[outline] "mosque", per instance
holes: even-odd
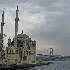
[[[29,36],[23,33],[23,29],[21,33],[22,34],[17,34],[18,32],[18,20],[19,22],[18,13],[18,5],[17,8],[16,12],[15,25],[15,35],[12,42],[9,36],[8,43],[7,42],[8,46],[7,48],[6,46],[6,50],[3,50],[3,46],[4,40],[3,39],[5,35],[3,32],[3,28],[5,23],[4,22],[4,12],[3,10],[2,18],[1,27],[0,40],[0,56],[5,58],[6,60],[6,64],[13,64],[26,63],[35,63],[36,61],[36,41],[34,40],[35,41],[31,40],[31,38]]]

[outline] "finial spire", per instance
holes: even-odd
[[[22,29],[22,33],[23,35],[23,31]]]
[[[2,21],[4,24],[4,9],[3,12],[2,17]]]
[[[3,10],[3,15],[4,15],[4,10]],[[5,9],[5,8],[4,8]]]
[[[18,9],[18,4],[17,6],[17,11]]]

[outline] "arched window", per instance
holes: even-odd
[[[24,54],[25,56],[25,52],[24,50]]]
[[[16,54],[18,54],[18,50],[16,50]]]
[[[8,51],[7,49],[7,53],[8,55]]]
[[[28,55],[28,51],[26,51],[27,56]]]
[[[22,50],[21,53],[22,55]]]
[[[12,53],[13,55],[13,51],[12,49]]]
[[[10,53],[11,55],[11,51],[10,49]]]
[[[29,54],[30,56],[30,51]]]

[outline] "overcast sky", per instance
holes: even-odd
[[[18,33],[21,33],[23,29],[24,33],[25,34],[30,35],[28,36],[32,38],[32,40],[36,40],[37,44],[37,53],[44,53],[45,50],[45,54],[49,54],[49,48],[52,47],[54,48],[54,54],[69,55],[70,55],[70,0],[0,0],[0,23],[2,18],[1,17],[2,11],[5,7],[5,18],[4,33],[5,34],[8,36],[3,39],[5,39],[4,44],[5,45],[7,46],[7,40],[10,36],[12,40],[13,36],[14,38],[14,31],[15,23],[15,19],[14,21],[16,14],[15,16],[17,4],[19,7],[19,24],[17,25],[19,25],[18,29],[19,27]]]

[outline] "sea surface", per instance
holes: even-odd
[[[20,70],[70,70],[70,61],[53,61],[53,63],[48,65],[39,66],[27,68],[28,69],[17,69]]]

